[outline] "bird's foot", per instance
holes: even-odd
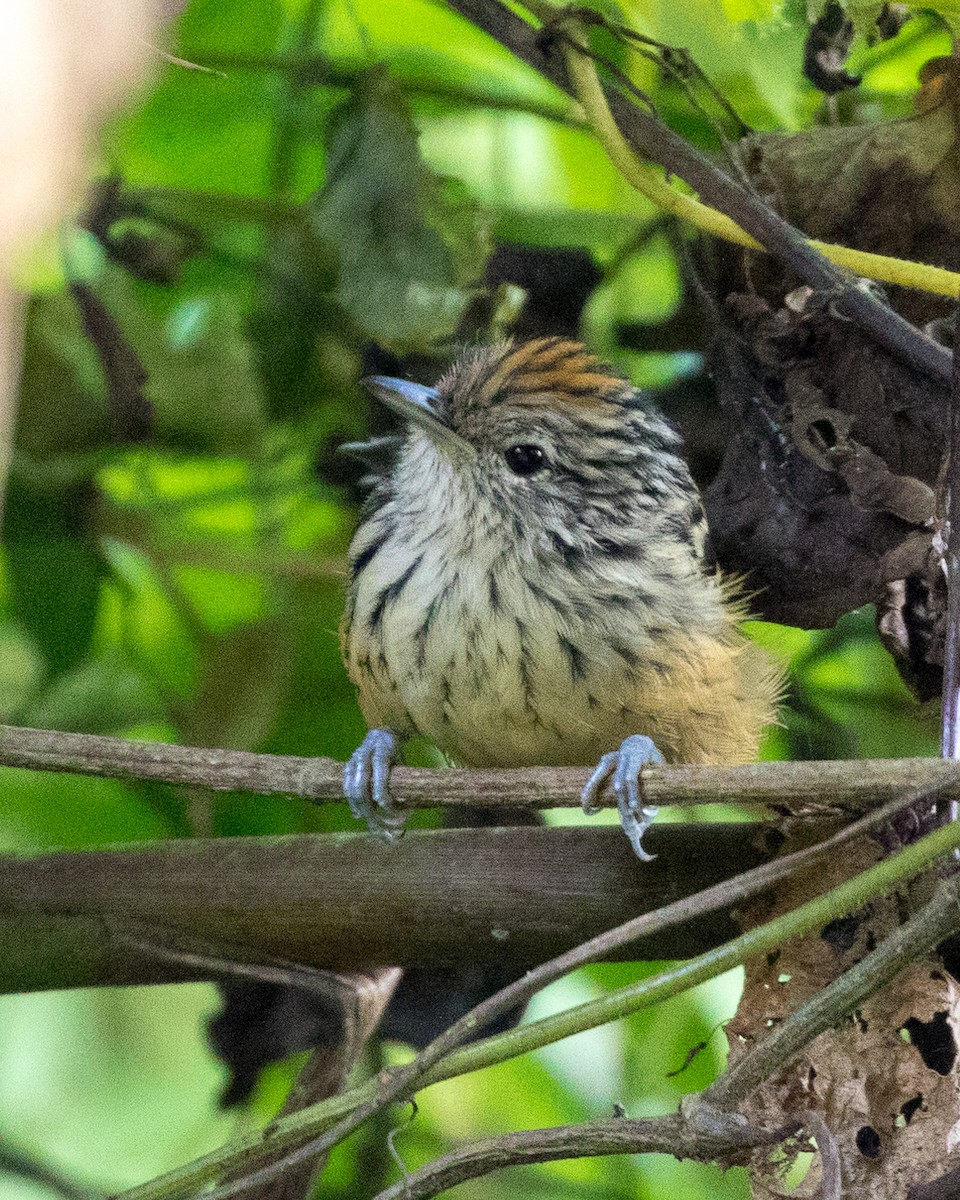
[[[357,819],[365,821],[369,830],[382,836],[392,843],[399,842],[404,829],[405,815],[396,808],[389,787],[389,773],[397,758],[398,743],[396,735],[390,729],[378,728],[369,731],[361,744],[345,764],[343,778],[343,789],[352,813]]]
[[[621,824],[638,858],[645,863],[651,861],[657,856],[648,853],[642,846],[642,837],[659,811],[656,807],[643,804],[642,768],[647,765],[663,765],[664,757],[650,738],[643,735],[632,735],[625,739],[618,750],[604,755],[585,786],[581,795],[582,810],[589,815],[597,812],[596,800],[607,781],[612,779],[612,788],[616,798]]]

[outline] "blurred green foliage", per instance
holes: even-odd
[[[348,755],[364,728],[341,664],[336,633],[356,491],[331,447],[363,433],[372,417],[357,384],[370,343],[399,354],[449,343],[481,286],[485,259],[496,241],[589,250],[601,270],[581,323],[592,344],[643,384],[675,384],[698,369],[700,345],[658,347],[655,333],[680,307],[684,287],[676,254],[681,241],[613,171],[565,98],[446,8],[425,0],[192,0],[175,27],[171,49],[208,72],[160,61],[150,84],[102,138],[103,178],[84,222],[23,262],[30,303],[17,444],[6,512],[0,582],[0,702],[4,721],[27,725],[302,754]],[[0,1172],[12,1147],[82,1187],[116,1189],[219,1144],[235,1125],[215,1108],[224,1074],[203,1044],[203,1019],[218,1003],[213,988],[191,987],[0,998]],[[458,1138],[603,1114],[616,1102],[636,1116],[668,1109],[723,1066],[721,1022],[735,1011],[738,981],[727,978],[661,1008],[423,1095],[418,1118],[397,1136],[397,1150],[411,1167]],[[756,637],[793,663],[791,702],[766,744],[769,757],[893,756],[936,753],[936,723],[912,704],[862,611],[820,633],[756,626]],[[9,771],[0,774],[0,832],[4,849],[25,852],[194,834],[273,833],[348,825],[346,815],[269,798],[185,796],[173,790]],[[760,128],[799,128],[818,118],[824,103],[800,75],[804,26],[799,0],[695,0],[666,4],[623,3],[623,20],[653,37],[686,47],[745,120]],[[581,1161],[516,1172],[458,1190],[458,1196],[744,1197],[739,1174],[648,1158]],[[874,120],[907,112],[918,65],[948,45],[935,19],[917,18],[891,43],[853,49],[862,89],[841,98],[841,120]],[[154,412],[148,438],[131,442],[68,285],[82,285],[104,305],[148,372],[143,394]],[[367,1195],[394,1172],[378,1126],[337,1153],[320,1189],[326,1197]],[[712,123],[639,52],[624,49],[621,63],[681,133],[717,148]],[[650,968],[597,966],[539,998],[537,1014]],[[243,1122],[262,1122],[279,1104],[294,1065],[267,1070]],[[0,1177],[0,1200],[50,1193],[12,1168]],[[679,413],[694,449],[709,414],[688,405]],[[646,350],[623,348],[619,331],[631,323],[653,331]]]

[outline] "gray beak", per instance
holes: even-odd
[[[449,426],[437,409],[437,393],[435,389],[401,379],[381,376],[372,376],[362,380],[363,385],[382,403],[406,422],[415,425],[426,433],[439,446],[460,456],[474,453],[473,447]]]

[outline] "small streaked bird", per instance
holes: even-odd
[[[351,578],[341,635],[344,656],[370,731],[345,768],[344,789],[355,815],[392,837],[403,825],[389,794],[389,773],[403,738],[424,734],[451,758],[467,766],[597,765],[581,797],[588,812],[608,782],[616,795],[621,821],[639,858],[650,859],[641,841],[656,811],[643,802],[641,770],[648,762],[733,763],[754,759],[762,730],[774,717],[782,673],[739,630],[744,605],[710,567],[705,516],[675,431],[646,397],[575,341],[550,338],[467,350],[433,388],[381,376],[363,381],[375,396],[405,421],[400,439],[382,439],[373,448],[390,451],[350,549]]]

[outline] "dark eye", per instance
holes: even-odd
[[[540,447],[532,444],[520,444],[509,447],[504,454],[507,465],[514,474],[524,477],[528,477],[533,475],[543,468],[546,462],[546,455]]]

